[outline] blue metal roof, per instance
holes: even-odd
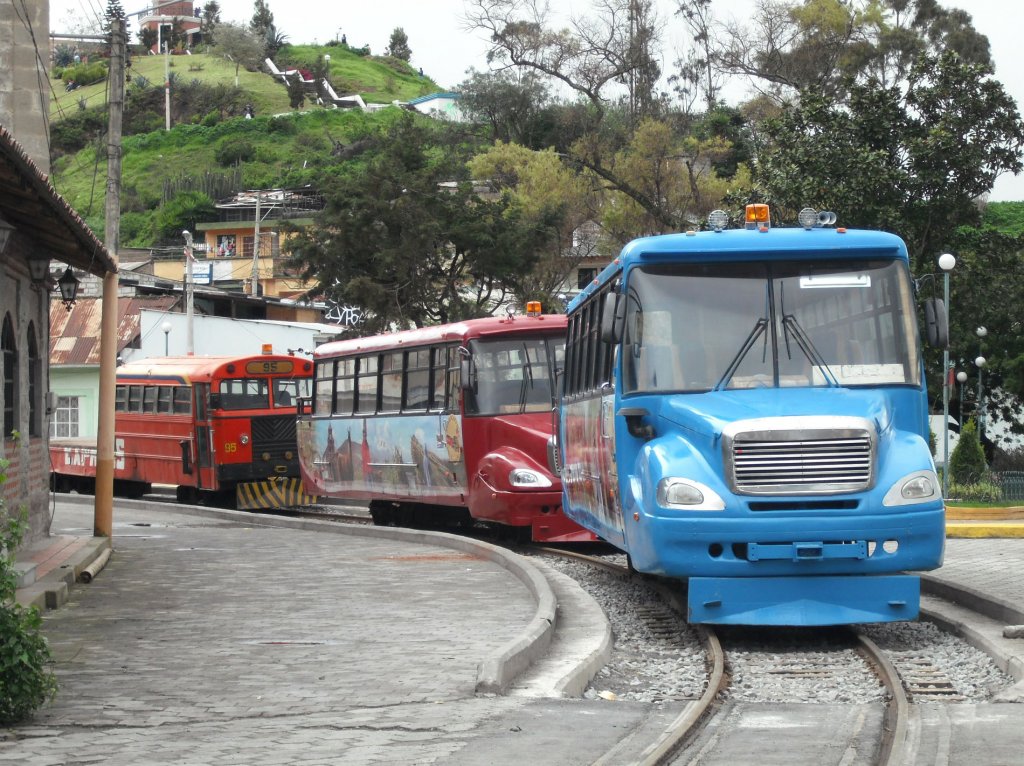
[[[433,100],[442,99],[448,99],[457,100],[461,97],[458,93],[452,92],[438,92],[415,98],[408,101],[408,105],[415,105]]]

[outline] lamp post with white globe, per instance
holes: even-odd
[[[948,342],[943,352],[942,384],[943,388],[943,484],[942,489],[944,498],[948,496],[949,431],[949,393],[950,383],[949,376],[950,368]],[[948,317],[949,307],[950,271],[954,268],[956,261],[955,257],[949,253],[943,253],[938,259],[938,265],[943,272],[944,284],[944,304]]]
[[[963,389],[969,375],[964,371],[959,371],[956,376],[956,379],[959,385],[958,397],[959,401],[959,417],[960,433],[962,433],[963,423]]]
[[[983,347],[983,340],[987,335],[987,328],[980,326],[976,329],[976,333],[979,339],[979,354],[974,361],[978,369],[978,398],[977,407],[978,429],[979,442],[984,434],[985,408],[983,393],[983,369],[987,362],[986,358],[982,355]]]
[[[170,322],[165,320],[162,325],[161,328],[165,336],[165,356],[169,356],[169,333],[171,332],[172,326]]]

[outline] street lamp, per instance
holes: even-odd
[[[968,374],[964,371],[959,371],[956,376],[956,379],[959,385],[958,395],[959,403],[959,418],[960,432],[962,435],[963,423],[963,387],[968,378]]]
[[[976,329],[976,333],[979,339],[979,354],[975,361],[975,363],[978,368],[978,402],[977,406],[978,418],[978,433],[980,441],[984,433],[984,415],[985,409],[983,395],[983,369],[986,364],[986,358],[982,355],[983,345],[983,340],[988,331],[984,326],[980,326]]]
[[[169,334],[172,328],[172,324],[168,321],[164,321],[161,328],[165,336],[165,356],[169,356]]]
[[[949,392],[950,384],[949,375],[950,369],[948,341],[943,351],[942,385],[943,389],[943,479],[942,494],[945,499],[948,495],[949,430]],[[948,318],[949,306],[949,272],[954,268],[956,261],[955,257],[949,253],[944,253],[938,257],[938,265],[943,272],[944,290],[944,305]]]

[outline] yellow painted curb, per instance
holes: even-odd
[[[953,521],[946,524],[946,538],[1024,538],[1024,523],[1004,522],[987,523],[983,522],[959,522]]]
[[[984,523],[995,521],[1020,521],[1024,524],[1024,506],[1015,506],[999,508],[984,508],[946,505],[946,519],[953,521],[968,521]]]

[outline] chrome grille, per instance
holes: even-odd
[[[868,420],[849,418],[825,418],[831,426],[814,427],[813,423],[821,423],[822,419],[798,418],[772,418],[734,424],[725,434],[726,461],[729,465],[732,487],[737,493],[767,495],[796,494],[827,494],[865,490],[871,486],[874,478],[875,430]]]

